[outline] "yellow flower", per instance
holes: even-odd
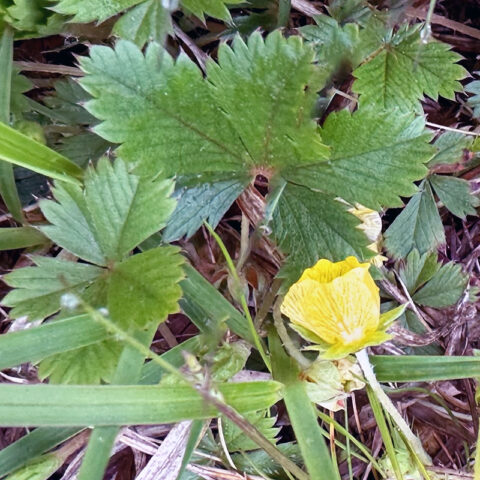
[[[322,356],[326,358],[342,358],[367,346],[383,343],[391,337],[382,330],[379,290],[368,271],[370,263],[359,263],[355,257],[348,257],[343,261],[334,263],[322,258],[314,267],[305,270],[301,277],[289,290],[281,306],[281,311],[290,318],[293,327],[307,339],[326,344],[327,350]]]

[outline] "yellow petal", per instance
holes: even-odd
[[[364,337],[377,329],[379,322],[379,299],[378,290],[366,267],[360,266],[351,270],[344,275],[336,278],[331,283],[321,283],[308,278],[293,285],[287,294],[281,308],[282,312],[289,317],[292,322],[311,331],[330,344],[340,343],[345,345],[361,342]]]
[[[369,269],[369,264],[360,264],[356,258],[352,256],[348,256],[344,261],[336,262],[332,262],[326,259],[321,259],[312,267],[305,270],[299,280],[299,282],[308,279],[314,280],[318,282],[325,283],[330,282],[336,278],[341,276],[355,268],[361,267]]]

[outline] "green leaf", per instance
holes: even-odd
[[[263,473],[266,476],[280,480],[289,480],[282,467],[263,450],[258,449],[245,453],[234,453],[231,457],[238,470],[245,473],[253,475],[258,475],[259,471]],[[289,442],[287,443],[282,443],[277,445],[277,447],[281,452],[295,463],[300,465],[302,461],[301,453],[296,442]]]
[[[66,158],[42,144],[0,122],[0,158],[15,165],[21,166],[41,174],[70,183],[76,184],[80,183],[78,179],[82,177],[83,171],[76,165]]]
[[[462,161],[464,150],[470,148],[472,144],[472,139],[473,138],[458,132],[445,132],[435,140],[434,145],[438,150],[435,156],[429,161],[428,165],[430,168],[439,164],[451,164]]]
[[[90,98],[81,86],[70,78],[66,80],[60,80],[55,83],[55,95],[50,95],[45,97],[44,102],[51,110],[50,118],[57,122],[59,121],[67,125],[91,125],[96,119],[84,109],[82,105]],[[48,110],[40,112],[48,114]]]
[[[468,276],[462,272],[462,267],[451,262],[442,266],[424,286],[413,295],[412,299],[418,304],[435,308],[444,308],[456,304],[459,300],[467,287],[468,281]]]
[[[125,163],[119,160],[112,165],[106,157],[99,161],[96,170],[90,167],[85,179],[85,193],[86,205],[90,213],[99,245],[107,260],[121,260],[135,247],[154,233],[163,228],[168,218],[175,208],[175,201],[168,198],[173,190],[173,182],[162,178],[148,179],[143,179],[128,173]]]
[[[32,321],[42,319],[59,311],[61,307],[61,297],[66,293],[79,293],[92,283],[102,274],[103,270],[95,266],[71,262],[48,257],[33,256],[36,267],[29,267],[18,269],[4,276],[3,280],[10,286],[16,288],[3,297],[2,304],[9,307],[13,307],[9,314],[13,318],[18,318],[25,315]]]
[[[52,4],[51,0],[10,0],[6,6],[4,20],[12,26],[16,31],[16,37],[21,38],[29,38],[37,36],[45,36],[59,33],[64,23],[65,19],[58,15],[53,13],[50,8]]]
[[[19,470],[8,476],[7,480],[45,480],[49,478],[62,466],[64,459],[54,453],[51,453],[35,458]]]
[[[258,449],[258,445],[252,440],[245,436],[244,432],[232,422],[223,416],[222,418],[223,433],[229,452],[242,451],[246,451]],[[280,429],[281,428],[273,427],[276,422],[276,417],[269,417],[267,411],[260,411],[245,415],[245,418],[252,424],[268,439],[273,443],[276,443],[276,437]]]
[[[54,11],[67,16],[73,15],[69,22],[80,23],[95,21],[101,22],[114,15],[142,2],[142,0],[111,0],[99,3],[98,0],[84,0],[80,1],[76,0],[60,0],[54,8]]]
[[[39,365],[38,375],[41,380],[48,378],[50,383],[55,384],[75,384],[80,385],[97,384],[103,381],[109,383],[117,365],[122,348],[122,344],[114,340],[103,340],[105,341],[89,345],[65,352],[55,354],[42,360]]]
[[[66,427],[68,428],[39,428],[32,431],[13,443],[4,448],[0,452],[0,476],[4,476],[21,467],[33,458],[55,447],[61,443],[67,440],[78,432],[78,428]]]
[[[465,86],[465,92],[474,94],[468,98],[467,102],[469,106],[473,109],[473,116],[477,118],[480,117],[480,80],[474,80]]]
[[[180,175],[188,178],[188,187],[194,191],[183,191],[179,209],[185,211],[188,234],[207,216],[211,217],[215,211],[203,207],[204,202],[236,180],[244,185],[256,174],[280,170],[286,165],[296,165],[321,161],[328,153],[318,134],[316,123],[310,115],[314,108],[316,83],[311,50],[303,45],[298,37],[283,38],[279,32],[274,32],[264,41],[259,34],[251,35],[247,45],[237,36],[232,49],[225,44],[220,47],[218,64],[209,63],[207,80],[188,57],[181,55],[175,61],[157,45],[150,45],[145,55],[133,44],[123,41],[118,43],[115,50],[103,47],[93,47],[90,58],[83,61],[82,66],[87,74],[81,83],[94,98],[87,106],[90,112],[103,121],[95,131],[111,142],[122,144],[117,152],[126,160],[133,163],[137,172],[155,174],[161,169],[165,175]],[[214,216],[218,217],[228,206],[240,185],[231,188]],[[172,239],[184,232],[171,226],[167,238]],[[200,200],[199,205],[190,211],[184,209],[194,198]],[[120,95],[124,102],[117,102]]]
[[[384,43],[383,47],[379,52],[353,72],[357,79],[352,86],[353,90],[360,95],[360,106],[375,105],[384,109],[396,108],[404,112],[421,109],[419,101],[426,95],[436,101],[439,95],[449,99],[454,99],[455,91],[461,91],[462,87],[459,81],[466,76],[467,72],[462,66],[457,63],[461,58],[457,53],[451,51],[449,45],[432,40],[427,43],[422,42],[419,29],[415,27],[409,31],[401,30],[389,41]]]
[[[436,253],[426,253],[421,256],[417,249],[413,249],[407,256],[404,264],[399,269],[399,273],[400,277],[405,284],[411,295],[421,286],[428,282],[440,268],[441,264],[438,262]]]
[[[211,62],[208,68],[208,81],[204,79],[198,67],[183,54],[174,62],[167,52],[161,52],[158,45],[151,44],[144,57],[136,45],[121,40],[114,50],[103,47],[93,47],[90,58],[82,61],[82,67],[87,74],[81,83],[95,99],[87,104],[87,109],[104,122],[95,129],[103,137],[115,143],[122,143],[119,152],[124,159],[135,163],[140,171],[158,172],[161,168],[166,175],[194,175],[208,172],[241,172],[259,167],[278,167],[285,164],[310,162],[324,156],[326,151],[316,132],[316,124],[308,115],[315,100],[312,92],[305,92],[305,87],[311,80],[313,71],[311,50],[304,47],[298,37],[283,38],[279,32],[273,32],[265,41],[257,34],[251,36],[247,46],[238,36],[232,49],[225,44],[220,47],[218,65]],[[120,94],[125,101],[117,102]]]
[[[460,357],[450,356],[422,356],[407,355],[399,356],[389,355],[387,356],[376,355],[368,357],[374,368],[377,379],[382,382],[416,382],[450,380],[479,377],[480,372],[480,358],[465,356]]]
[[[21,117],[22,114],[30,110],[30,108],[27,97],[24,94],[33,88],[33,83],[25,76],[20,74],[20,72],[17,68],[13,67],[12,71],[11,92],[11,102],[10,106],[11,114],[15,117]]]
[[[196,232],[205,220],[214,228],[215,228],[231,205],[242,192],[249,182],[249,178],[244,179],[236,179],[211,183],[204,183],[191,188],[185,187],[181,187],[174,193],[173,197],[178,199],[178,204],[167,225],[163,233],[163,240],[168,243],[177,240],[183,236],[190,237]]]
[[[86,132],[73,136],[65,137],[61,138],[55,147],[58,152],[70,159],[82,168],[85,168],[90,162],[94,163],[106,153],[111,144],[92,132]]]
[[[8,333],[0,336],[0,349],[2,353],[0,360],[0,370],[12,367],[29,362],[35,363],[47,357],[60,353],[73,350],[105,340],[109,336],[103,327],[86,315],[77,316],[47,323],[37,327]]]
[[[436,206],[432,191],[428,183],[422,182],[417,193],[411,199],[408,204],[397,217],[385,233],[385,246],[394,258],[399,258],[406,257],[411,250],[415,248],[422,254],[434,249],[445,241],[443,225]]]
[[[463,219],[468,215],[477,215],[475,207],[479,206],[480,202],[472,193],[470,183],[463,179],[451,176],[437,175],[433,175],[428,179],[439,199],[448,210],[455,215]]]
[[[67,426],[128,425],[174,423],[188,419],[202,419],[218,416],[216,409],[206,404],[197,392],[189,386],[129,386],[105,385],[101,386],[29,385],[0,384],[0,425],[5,426]],[[245,413],[268,408],[281,399],[282,384],[272,381],[258,381],[260,382],[230,383],[219,385],[219,391],[225,401],[240,413]]]
[[[272,230],[274,238],[281,249],[289,255],[283,274],[294,282],[304,269],[315,264],[321,257],[336,261],[342,260],[351,254],[362,260],[371,256],[371,252],[367,248],[369,241],[362,231],[356,228],[360,222],[356,217],[347,211],[348,207],[331,197],[322,193],[313,191],[304,187],[288,184],[285,189],[273,214]]]
[[[133,326],[143,328],[152,323],[159,323],[164,321],[167,315],[178,311],[178,301],[183,293],[178,283],[184,276],[181,266],[184,261],[177,247],[159,247],[133,256],[114,266],[110,279],[108,295],[108,308],[113,320],[125,329],[132,328]]]
[[[357,66],[381,45],[387,30],[384,22],[373,16],[361,30],[356,23],[345,23],[339,24],[338,20],[327,15],[315,15],[314,19],[317,25],[308,25],[299,29],[303,37],[314,46],[321,77],[327,80],[340,70]]]
[[[0,250],[7,250],[23,248],[35,246],[44,244],[48,242],[47,238],[38,230],[32,227],[20,227],[16,228],[2,228],[0,231]]]
[[[125,13],[116,23],[112,32],[125,40],[129,40],[141,47],[149,41],[154,41],[162,44],[167,33],[172,33],[172,27],[170,15],[170,11],[164,7],[161,1],[157,0],[148,0],[141,3]]]
[[[243,2],[243,0],[181,0],[182,7],[191,12],[200,19],[204,21],[204,14],[227,21],[231,20],[230,14],[225,4],[233,5],[238,4]]]
[[[102,266],[113,260],[122,260],[136,246],[164,226],[175,205],[174,200],[168,198],[173,189],[173,182],[162,178],[142,179],[129,173],[124,162],[119,159],[112,165],[108,159],[104,158],[99,161],[97,169],[90,168],[86,175],[84,192],[77,186],[57,186],[54,190],[54,195],[58,203],[47,200],[41,202],[42,211],[52,225],[42,227],[42,231],[53,241],[81,258]]]
[[[50,223],[50,225],[40,227],[41,231],[56,244],[77,256],[92,263],[99,265],[106,265],[107,262],[95,236],[90,215],[82,189],[75,185],[57,184],[52,190],[56,202],[51,200],[40,200],[40,206],[43,214]]]
[[[99,5],[97,0],[60,0],[53,10],[64,15],[74,15],[70,22],[79,23],[97,21],[102,21],[119,13],[129,8],[142,3],[142,0],[112,0],[107,2],[103,2]],[[240,3],[244,0],[181,0],[182,7],[194,14],[203,21],[205,14],[217,18],[227,21],[231,20],[230,14],[225,4],[235,4]],[[161,0],[154,0],[158,8],[164,8]],[[137,14],[144,12],[140,9]],[[152,3],[149,1],[143,3]]]
[[[433,147],[429,145],[430,135],[424,132],[424,118],[415,118],[411,115],[400,115],[396,112],[380,112],[373,109],[363,108],[352,114],[346,110],[329,115],[321,131],[324,142],[331,147],[331,157],[329,161],[304,166],[298,165],[281,173],[285,179],[318,190],[340,196],[352,204],[358,202],[377,211],[383,206],[402,206],[399,196],[411,196],[416,190],[413,181],[423,178],[427,171],[423,164],[429,160],[434,152]]]

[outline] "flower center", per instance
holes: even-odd
[[[347,331],[342,331],[340,334],[345,343],[345,344],[349,344],[357,342],[362,339],[365,335],[365,332],[363,327],[355,327],[351,332]]]

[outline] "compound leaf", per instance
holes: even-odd
[[[93,283],[102,274],[103,269],[91,265],[83,264],[47,257],[34,256],[33,260],[37,266],[18,269],[4,276],[3,280],[10,286],[16,288],[5,296],[2,302],[5,306],[11,307],[10,316],[16,318],[26,315],[30,321],[40,320],[59,311],[61,306],[61,297],[66,293],[81,293],[85,288]]]

